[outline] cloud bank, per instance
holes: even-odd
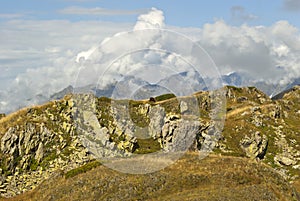
[[[237,27],[228,25],[223,21],[218,21],[212,24],[205,24],[200,35],[199,43],[205,48],[215,61],[221,72],[225,74],[225,71],[241,71],[248,72],[259,80],[266,80],[272,82],[281,81],[281,83],[287,83],[295,78],[300,77],[300,58],[296,55],[300,55],[300,34],[298,29],[290,24],[286,21],[280,21],[268,27],[262,26],[250,26],[244,25]]]
[[[94,46],[99,46],[100,42],[106,37],[125,30],[130,30],[133,25],[125,23],[115,23],[91,21],[83,22],[73,22],[60,20],[40,21],[15,20],[6,22],[0,22],[1,31],[0,38],[0,112],[10,112],[22,107],[36,104],[45,101],[52,94],[71,84],[74,84],[79,66],[76,62],[76,58],[77,54]]]
[[[234,71],[246,72],[257,79],[272,82],[288,83],[295,78],[300,77],[300,34],[298,29],[286,21],[279,21],[270,26],[251,26],[247,25],[233,26],[221,20],[205,24],[199,28],[172,27],[165,24],[165,18],[163,12],[154,8],[147,13],[140,15],[135,25],[122,23],[109,23],[86,21],[79,22],[59,21],[28,21],[14,20],[0,23],[1,32],[0,39],[0,112],[10,112],[27,105],[35,104],[47,99],[48,96],[75,82],[80,68],[82,68],[82,62],[89,59],[100,44],[101,40],[108,41],[106,37],[122,31],[138,30],[150,28],[161,28],[170,29],[186,35],[203,47],[211,56],[222,74]],[[184,63],[173,55],[148,52],[141,54],[130,55],[118,61],[121,65],[138,67],[144,65],[142,58],[162,66],[169,65],[184,66]],[[87,78],[93,78],[95,71],[91,69],[85,72]],[[132,41],[121,41],[130,46]],[[100,73],[106,69],[95,69]],[[155,43],[154,47],[159,48],[159,44]],[[126,68],[119,71],[126,73]],[[84,79],[81,84],[88,83]]]

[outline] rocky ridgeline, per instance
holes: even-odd
[[[131,155],[132,153],[143,154],[162,150],[166,152],[173,151],[184,151],[188,149],[207,151],[212,149],[223,154],[245,156],[262,161],[272,166],[288,179],[297,179],[298,173],[290,173],[300,170],[299,133],[299,119],[300,115],[299,96],[300,92],[298,88],[285,95],[283,100],[273,101],[255,88],[248,87],[242,88],[226,87],[227,109],[227,118],[224,131],[220,132],[222,122],[214,122],[210,120],[211,108],[211,94],[207,92],[200,92],[188,98],[167,98],[156,102],[150,101],[116,101],[105,98],[96,98],[92,95],[69,95],[58,101],[54,101],[42,106],[25,109],[0,119],[1,153],[0,152],[1,165],[0,190],[1,196],[10,197],[32,189],[39,185],[42,181],[57,173],[65,172],[83,165],[97,157],[122,157]],[[195,111],[200,111],[201,119],[196,115]],[[196,100],[197,104],[196,109],[191,103]]]
[[[80,131],[78,134],[84,146],[89,148],[90,152],[100,158],[105,157],[128,156],[132,153],[138,153],[138,154],[155,152],[161,150],[166,152],[185,151],[189,149],[193,143],[194,149],[199,148],[211,150],[215,140],[208,134],[213,135],[212,129],[216,129],[215,124],[211,124],[206,120],[199,121],[199,116],[193,115],[193,108],[189,107],[188,100],[178,98],[174,100],[168,100],[162,104],[136,101],[136,102],[113,101],[108,99],[100,100],[90,96],[77,96],[74,100],[74,113],[76,114],[75,121]],[[198,104],[196,109],[199,110]],[[207,92],[204,96],[208,96]],[[105,116],[105,121],[102,120]]]
[[[45,179],[56,173],[58,170],[65,171],[76,168],[86,163],[91,160],[91,156],[87,155],[87,151],[80,143],[76,135],[76,131],[72,121],[71,100],[62,100],[53,102],[44,106],[26,109],[2,120],[1,124],[7,131],[1,135],[1,163],[0,170],[1,174],[0,181],[0,188],[1,196],[8,197],[16,195],[34,188],[38,185]]]
[[[273,101],[255,88],[240,88],[228,87],[227,94],[228,99],[227,114],[227,122],[235,126],[227,127],[223,133],[223,138],[220,143],[224,152],[232,152],[232,147],[228,145],[235,141],[232,138],[233,135],[237,136],[236,140],[247,157],[259,159],[271,166],[287,179],[292,180],[299,177],[300,173],[300,148],[299,150],[300,134],[299,120],[300,118],[299,111],[300,107],[299,103],[300,97],[300,87],[296,86],[290,92],[284,95],[284,99]]]
[[[1,165],[0,190],[1,196],[10,197],[33,189],[46,179],[57,173],[68,171],[79,167],[98,157],[130,156],[132,152],[139,153],[161,151],[186,151],[197,134],[198,143],[208,147],[212,144],[209,139],[203,140],[205,135],[208,135],[209,126],[208,122],[193,120],[193,124],[181,117],[181,112],[187,113],[189,109],[186,102],[181,101],[182,111],[178,111],[178,100],[175,101],[175,106],[171,105],[167,101],[164,108],[158,104],[148,104],[135,103],[131,108],[121,103],[114,104],[108,99],[102,98],[98,99],[90,95],[73,96],[66,96],[63,100],[51,102],[45,105],[21,110],[2,119],[0,129],[1,133],[0,148]],[[142,143],[139,138],[146,139]],[[204,103],[205,108],[209,103]],[[202,100],[208,100],[207,96]]]

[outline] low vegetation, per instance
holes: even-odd
[[[82,166],[71,170],[65,173],[65,178],[68,179],[80,174],[84,173],[93,169],[97,167],[102,164],[98,161],[93,161],[91,162],[90,162]]]

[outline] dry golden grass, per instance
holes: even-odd
[[[265,200],[297,200],[296,191],[289,184],[270,168],[265,165],[248,159],[234,157],[211,155],[201,161],[196,153],[188,153],[181,159],[172,165],[158,172],[144,175],[134,175],[122,173],[109,169],[104,166],[100,166],[87,172],[68,179],[67,180],[63,174],[59,174],[46,181],[35,190],[7,200],[13,201],[22,200],[41,200],[45,201],[49,200],[179,200]]]
[[[0,134],[6,132],[8,127],[13,127],[14,125],[18,125],[24,123],[22,122],[26,122],[27,118],[26,116],[27,112],[31,109],[41,110],[42,111],[47,108],[49,108],[55,103],[51,102],[49,102],[41,105],[37,105],[29,107],[24,108],[15,112],[9,114],[5,117],[0,119]]]

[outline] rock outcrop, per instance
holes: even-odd
[[[259,132],[254,132],[256,133],[252,133],[250,137],[248,136],[247,136],[243,139],[242,139],[240,143],[242,148],[245,152],[247,156],[254,159],[255,158],[263,159],[266,153],[267,148],[268,144],[268,140],[266,136],[267,135],[261,135],[261,133]]]
[[[55,101],[43,108],[33,108],[24,110],[14,116],[9,116],[7,120],[12,122],[5,133],[2,136],[0,141],[1,175],[2,175],[0,188],[1,196],[8,197],[16,195],[34,188],[44,180],[54,174],[59,170],[64,171],[78,167],[86,163],[93,158],[86,153],[88,152],[77,139],[75,127],[72,122],[72,114],[71,110],[72,106],[70,99]],[[2,125],[7,125],[5,118]]]

